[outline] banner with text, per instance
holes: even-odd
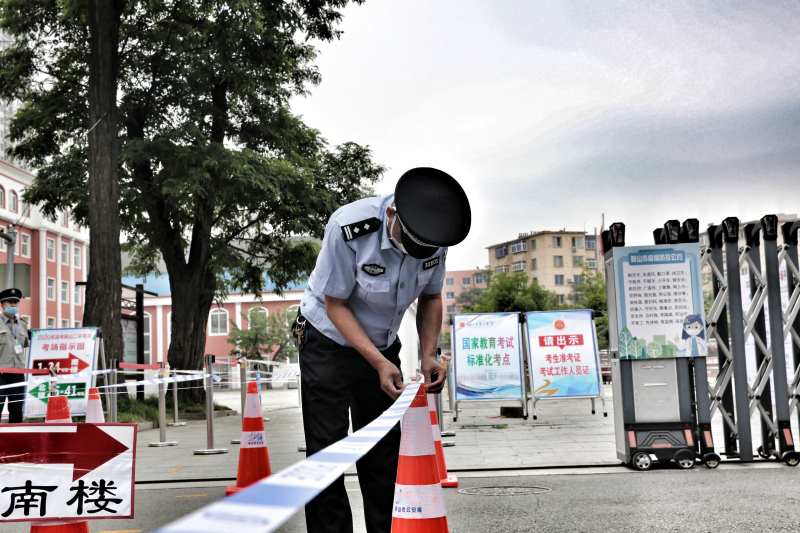
[[[31,346],[29,352],[28,368],[55,370],[59,376],[95,369],[98,339],[96,327],[65,329],[31,329]],[[56,385],[59,395],[68,397],[70,409],[72,416],[86,414],[88,399],[88,389],[92,387],[94,376],[90,375],[77,379],[60,382]],[[50,395],[50,382],[44,382],[28,388],[25,395],[24,417],[42,417],[46,415],[48,399]],[[41,379],[41,376],[29,376],[28,380]]]
[[[136,424],[50,424],[17,424],[0,426],[0,477],[3,481],[0,493],[0,521],[35,521],[71,518],[93,519],[116,518],[132,518],[134,514],[134,468],[136,436]]]
[[[600,395],[600,377],[597,348],[592,314],[590,310],[527,312],[526,317],[528,342],[529,368],[534,397],[540,398],[591,397]]]
[[[515,313],[497,313],[495,314],[457,314],[453,316],[453,335],[454,343],[453,374],[456,384],[456,401],[480,400],[507,400],[522,399],[524,395],[524,377],[519,338],[519,315]]]
[[[619,350],[621,359],[639,359],[706,356],[708,351],[705,335],[705,320],[700,263],[700,248],[698,243],[614,248],[614,255],[616,278],[617,314],[619,330]]]

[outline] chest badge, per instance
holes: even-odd
[[[377,276],[386,272],[386,268],[381,266],[377,264],[362,264],[362,270],[366,273],[372,276]]]
[[[440,257],[436,257],[431,259],[424,262],[423,265],[423,270],[431,269],[432,268],[440,264]]]

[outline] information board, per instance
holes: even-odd
[[[72,518],[91,519],[132,518],[134,514],[134,471],[136,435],[136,424],[17,424],[0,426],[0,477],[3,481],[0,493],[0,521],[37,521]]]
[[[123,316],[122,321],[123,345],[124,363],[136,364],[138,363],[137,342],[137,321],[136,317],[130,318]]]
[[[597,345],[593,320],[591,310],[528,312],[526,316],[529,366],[534,398],[595,397],[601,395]]]
[[[519,335],[519,315],[515,313],[496,313],[494,314],[456,314],[453,318],[453,337],[454,341],[453,374],[455,385],[455,401],[515,400],[524,398],[524,377]]]
[[[706,356],[705,319],[700,266],[700,246],[696,243],[614,248],[614,256],[616,277],[617,309],[620,359],[637,359]]]
[[[96,327],[65,329],[31,329],[31,343],[28,360],[28,368],[43,369],[55,369],[59,375],[73,374],[88,370],[95,370],[98,342]],[[72,416],[86,414],[88,399],[88,389],[93,386],[94,375],[76,379],[57,382],[58,394],[68,398]],[[24,416],[30,418],[46,416],[48,398],[50,397],[49,382],[44,382],[37,385],[28,387],[25,396]],[[28,376],[29,381],[40,379],[44,376]]]

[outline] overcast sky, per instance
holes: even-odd
[[[768,213],[800,211],[800,9],[798,2],[623,2],[369,0],[345,9],[341,40],[318,45],[322,82],[309,97],[294,99],[293,108],[334,145],[350,140],[373,148],[375,160],[391,168],[378,192],[389,194],[403,171],[416,166],[435,166],[458,178],[471,200],[474,220],[469,238],[448,253],[448,269],[465,269],[488,264],[487,246],[516,237],[519,232],[548,229],[595,230],[605,212],[606,225],[617,220],[627,224],[629,244],[652,244],[651,231],[668,219],[699,218],[703,227],[730,215],[752,220]]]

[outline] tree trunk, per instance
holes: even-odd
[[[199,370],[203,367],[208,319],[216,288],[216,278],[206,265],[198,269],[176,266],[167,261],[167,268],[170,281],[172,302],[171,327],[171,340],[168,352],[168,360],[171,368],[182,370]],[[179,402],[202,403],[205,398],[205,393],[199,382],[188,382],[185,388],[179,389]],[[173,269],[181,271],[176,273]]]
[[[104,338],[106,358],[122,359],[123,353],[121,318],[121,275],[118,164],[118,118],[116,102],[117,84],[117,61],[121,5],[113,0],[89,0],[89,12],[90,49],[88,99],[89,107],[89,175],[88,184],[91,252],[83,322],[87,326],[100,326]]]

